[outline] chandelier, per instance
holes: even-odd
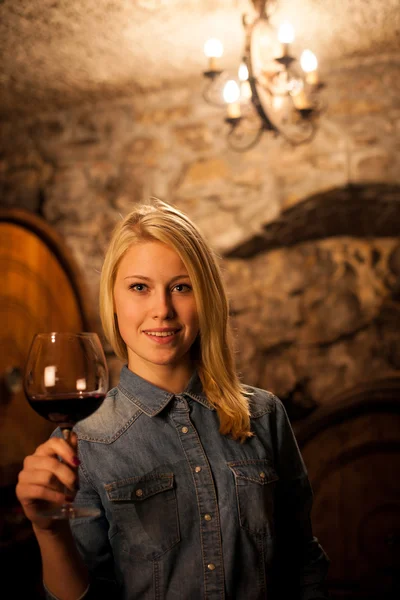
[[[293,26],[287,21],[282,22],[277,32],[271,24],[270,19],[277,6],[277,0],[252,0],[255,12],[252,16],[244,14],[242,20],[245,33],[245,43],[242,61],[235,77],[219,67],[219,60],[223,54],[223,44],[217,39],[210,39],[205,43],[204,51],[208,59],[208,69],[203,73],[208,82],[203,94],[204,99],[210,104],[226,108],[226,121],[229,125],[228,142],[235,151],[245,151],[255,146],[266,131],[282,136],[294,146],[310,141],[316,132],[316,118],[321,111],[319,92],[323,85],[319,80],[317,59],[311,50],[305,49],[300,56],[300,69],[296,58],[291,55],[291,46],[295,38]]]

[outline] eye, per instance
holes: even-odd
[[[173,291],[176,291],[180,293],[188,292],[192,291],[192,287],[190,285],[181,283],[174,286]]]
[[[145,291],[147,287],[145,284],[141,283],[134,283],[129,285],[129,289],[132,290],[139,292],[143,292]]]

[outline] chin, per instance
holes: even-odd
[[[150,358],[150,363],[151,361],[154,365],[163,366],[178,366],[183,362],[185,362],[185,355],[182,355],[184,356],[173,354],[175,355],[163,356],[165,357],[159,356],[157,356]]]

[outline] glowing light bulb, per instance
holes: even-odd
[[[228,80],[224,87],[223,93],[223,97],[226,103],[231,104],[229,103],[237,102],[240,96],[240,90],[238,85],[236,81],[232,80]]]
[[[300,63],[303,70],[308,73],[316,70],[318,66],[318,62],[316,57],[314,53],[307,49],[302,52],[300,60]]]
[[[209,61],[209,70],[214,71],[218,70],[217,59],[221,58],[223,54],[223,45],[220,40],[215,38],[210,38],[212,39],[208,39],[204,45],[204,54],[208,57]]]
[[[223,46],[222,42],[218,39],[214,38],[208,39],[204,46],[204,51],[205,55],[209,58],[213,57],[218,58],[222,57],[223,53]]]
[[[247,66],[244,62],[242,62],[239,67],[238,72],[238,76],[239,80],[243,82],[247,80],[248,80],[249,74],[249,72]]]
[[[284,21],[280,26],[278,33],[278,40],[283,44],[288,44],[293,43],[295,37],[294,30],[293,26],[287,21]]]
[[[281,44],[281,49],[282,57],[289,56],[289,46],[294,40],[294,28],[287,20],[280,25],[278,32],[278,39]]]
[[[300,63],[302,68],[306,74],[306,81],[311,85],[316,85],[318,82],[318,75],[317,71],[318,65],[318,61],[314,53],[307,49],[301,53]]]
[[[239,65],[238,73],[238,77],[240,81],[240,95],[243,100],[247,101],[251,98],[252,94],[251,88],[250,84],[248,80],[249,76],[248,66],[243,62]]]
[[[227,115],[229,119],[238,119],[241,115],[241,111],[239,102],[240,94],[240,89],[236,81],[230,79],[225,85],[223,91],[223,96],[224,100],[227,104]]]
[[[251,89],[249,81],[249,71],[247,67],[246,63],[242,62],[239,67],[238,74],[239,79],[240,83],[240,96],[244,101],[250,100],[251,96]]]

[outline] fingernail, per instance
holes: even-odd
[[[82,463],[81,462],[77,456],[74,456],[72,460],[73,464],[77,466],[78,466]]]

